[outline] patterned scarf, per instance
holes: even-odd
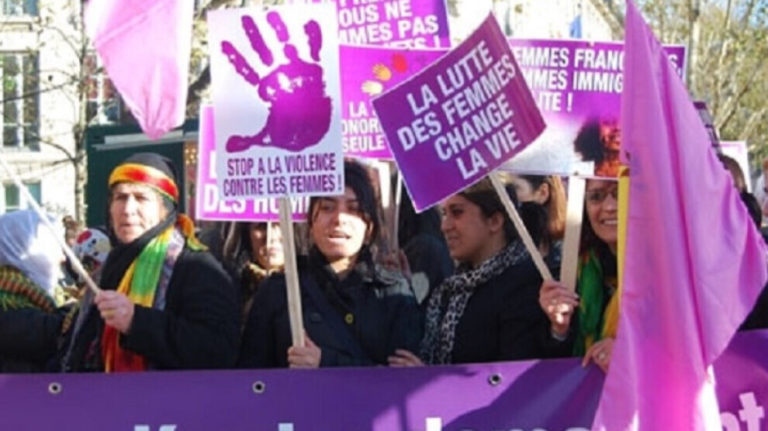
[[[526,259],[529,255],[521,241],[514,241],[499,253],[485,261],[477,268],[471,269],[464,265],[458,267],[458,273],[446,279],[433,293],[429,300],[426,315],[426,322],[425,335],[421,345],[421,359],[427,364],[450,364],[454,341],[456,328],[469,300],[477,286],[482,284],[499,275],[508,268]]]
[[[618,305],[619,295],[612,293],[606,307],[606,281],[610,284],[613,277],[605,273],[600,260],[594,250],[590,250],[579,259],[578,279],[577,283],[579,287],[580,305],[578,309],[579,317],[579,325],[573,352],[574,356],[583,356],[594,343],[606,337],[615,337],[618,320]]]
[[[194,227],[190,219],[183,215],[178,215],[176,226],[170,225],[158,235],[151,239],[124,273],[117,287],[117,291],[126,295],[134,304],[157,309],[165,309],[165,293],[176,259],[183,248],[185,243],[193,249],[198,249],[202,247],[194,236]],[[134,371],[147,370],[147,360],[141,355],[122,349],[119,342],[120,333],[114,328],[105,326],[101,339],[102,358],[105,372]]]
[[[9,266],[2,266],[0,269],[0,307],[3,310],[33,308],[41,310],[48,313],[54,312],[56,308],[54,301],[43,289],[27,277],[17,268]]]

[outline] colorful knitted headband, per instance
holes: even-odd
[[[179,195],[177,186],[173,179],[160,170],[149,166],[135,163],[125,163],[116,167],[111,174],[108,182],[110,187],[119,182],[126,182],[143,184],[151,187],[167,197],[171,198],[174,202],[178,202]]]

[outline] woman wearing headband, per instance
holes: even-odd
[[[195,238],[192,220],[178,212],[179,190],[175,180],[175,170],[170,160],[155,154],[141,153],[130,157],[112,171],[109,180],[109,233],[114,245],[102,269],[100,285],[102,291],[96,295],[88,294],[75,324],[71,340],[62,360],[64,371],[140,371],[148,369],[184,369],[229,367],[234,364],[237,349],[238,313],[235,290],[222,268]]]

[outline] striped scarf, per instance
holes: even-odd
[[[39,286],[24,275],[21,271],[14,267],[8,266],[2,266],[0,269],[0,307],[3,310],[33,308],[41,310],[48,313],[55,312],[56,305],[51,297]]]
[[[606,299],[606,283],[615,285],[615,278],[607,276],[598,257],[594,250],[590,250],[580,258],[577,283],[579,288],[580,304],[578,311],[579,315],[578,326],[573,352],[574,356],[583,356],[594,343],[606,337],[615,337],[618,321],[618,309],[619,295],[614,292],[610,297]]]
[[[165,308],[164,288],[161,296],[158,296],[158,286],[162,285],[167,287],[175,260],[185,244],[181,240],[171,259],[167,259],[174,234],[178,228],[186,241],[187,246],[194,250],[200,250],[204,248],[194,236],[194,226],[191,220],[183,215],[178,215],[176,226],[171,225],[150,241],[130,265],[124,274],[117,288],[118,292],[126,295],[134,304],[151,308]],[[101,341],[102,354],[105,372],[128,371],[141,371],[147,369],[147,359],[136,353],[125,350],[120,345],[119,341],[120,333],[113,327],[105,326]]]

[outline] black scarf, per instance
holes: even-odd
[[[102,269],[100,284],[103,289],[110,290],[116,290],[126,271],[151,240],[164,231],[170,226],[175,223],[177,216],[177,211],[173,210],[168,215],[165,220],[149,230],[130,243],[124,244],[116,241],[107,258]],[[114,233],[110,227],[110,236],[114,239]]]

